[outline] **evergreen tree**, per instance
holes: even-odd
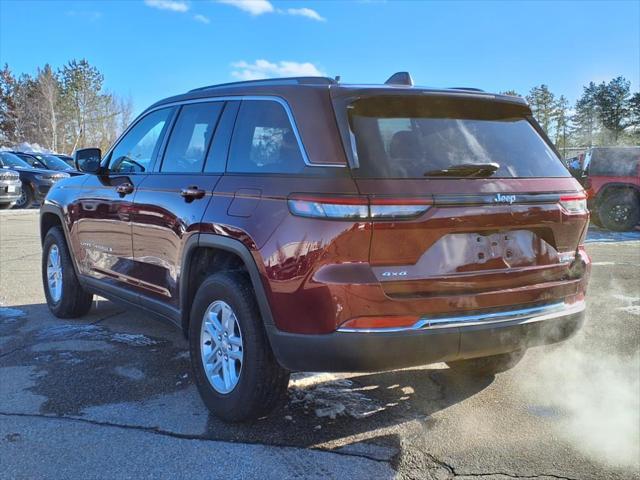
[[[552,130],[555,125],[555,119],[557,115],[557,104],[555,96],[549,89],[547,85],[543,84],[532,88],[528,95],[525,97],[530,106],[534,116],[546,133],[552,138]]]
[[[608,83],[602,82],[597,88],[595,95],[595,101],[600,122],[610,135],[613,142],[617,142],[628,125],[629,116],[630,82],[623,77],[620,76],[613,79]]]
[[[69,117],[67,140],[72,143],[71,151],[86,146],[92,146],[90,141],[96,119],[100,113],[103,102],[101,91],[104,78],[97,68],[90,65],[86,60],[70,60],[62,69],[60,73],[62,89],[62,100],[65,112]]]
[[[572,133],[574,135],[576,144],[589,147],[596,144],[596,135],[599,129],[599,123],[598,110],[596,100],[596,94],[598,90],[598,86],[594,82],[590,82],[589,85],[583,87],[583,93],[576,103],[575,108],[575,113],[572,119],[574,126]]]
[[[8,65],[6,63],[0,71],[0,142],[12,143],[17,141],[17,126],[15,97],[17,85],[17,81],[11,72]]]

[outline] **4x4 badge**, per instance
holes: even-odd
[[[516,195],[509,195],[499,194],[498,192],[494,198],[494,203],[506,203],[510,204],[514,203],[516,199]]]

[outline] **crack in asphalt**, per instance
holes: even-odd
[[[39,343],[30,343],[23,345],[19,346],[7,352],[0,354],[0,359],[7,357],[17,352],[37,345]],[[126,313],[125,311],[121,311],[117,312],[114,312],[106,315],[98,319],[93,322],[88,323],[85,325],[90,326],[95,325],[103,321],[117,316],[121,314]]]
[[[258,442],[237,442],[206,437],[201,435],[185,434],[174,432],[157,427],[149,427],[133,425],[121,424],[76,417],[47,415],[43,414],[11,412],[0,412],[0,416],[9,417],[16,417],[64,421],[87,424],[95,426],[117,428],[127,430],[133,430],[177,439],[186,440],[207,441],[234,444],[259,445],[281,449],[288,448],[307,450],[311,450],[319,452],[330,453],[343,456],[363,458],[380,463],[386,464],[391,466],[390,462],[362,454],[352,453],[337,450],[313,448],[303,448],[293,445],[275,445]]]
[[[448,479],[459,478],[483,478],[500,476],[509,478],[527,480],[547,478],[562,480],[579,480],[576,478],[547,473],[531,475],[524,475],[502,472],[462,473],[457,471],[455,467],[427,452],[422,452],[422,454],[431,464],[444,470],[448,473],[447,477]],[[402,465],[392,465],[397,472],[398,470],[402,478]]]
[[[511,474],[502,472],[493,472],[491,473],[476,473],[454,474],[455,477],[471,477],[478,478],[494,476],[502,476],[510,478],[519,479],[530,479],[547,478],[551,478],[561,480],[579,480],[572,477],[559,476],[554,474],[548,474],[526,475]]]

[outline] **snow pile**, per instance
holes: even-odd
[[[40,144],[34,143],[32,144],[27,142],[23,142],[14,146],[13,151],[25,152],[48,153],[54,153],[53,151],[39,145]]]
[[[614,294],[613,297],[626,303],[627,305],[621,307],[617,307],[616,310],[623,311],[636,316],[640,315],[640,297],[633,297],[625,295],[618,294]]]
[[[365,418],[385,409],[380,403],[364,394],[361,387],[351,380],[340,378],[330,374],[293,374],[289,387],[290,405],[301,405],[305,411],[313,411],[317,417],[327,417],[333,419],[339,416],[348,416],[358,419]]]

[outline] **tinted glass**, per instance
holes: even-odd
[[[242,101],[236,122],[231,145],[227,170],[231,172],[246,173],[298,173],[304,169],[304,161],[291,123],[283,106],[274,101]]]
[[[34,156],[26,154],[21,154],[17,153],[19,154],[14,154],[22,160],[27,163],[31,166],[35,168],[39,168],[46,169],[47,167],[42,161]]]
[[[211,103],[201,103],[182,106],[168,143],[161,169],[162,172],[181,172],[188,173],[201,172],[210,142],[223,106],[223,102],[215,102]]]
[[[240,103],[239,101],[228,101],[225,106],[214,135],[213,141],[209,149],[205,166],[204,171],[212,173],[223,173],[225,170],[228,152],[233,129]]]
[[[353,102],[349,107],[350,124],[355,138],[357,154],[360,166],[354,173],[361,177],[394,178],[423,178],[427,176],[435,176],[456,165],[497,163],[499,168],[489,175],[493,177],[568,177],[569,173],[554,152],[541,137],[526,117],[527,111],[518,105],[491,103],[476,100],[443,98],[388,97],[374,97]],[[455,177],[466,176],[459,172],[446,174]]]
[[[69,166],[66,162],[55,156],[51,155],[43,155],[42,161],[46,164],[47,168],[54,170],[62,171],[67,170],[72,170],[73,168]]]
[[[634,176],[638,174],[638,166],[640,162],[640,148],[629,147],[627,148],[597,148],[593,150],[589,171],[589,175],[618,176]]]
[[[114,172],[123,173],[140,173],[148,171],[156,155],[169,120],[171,116],[173,109],[169,108],[155,111],[150,113],[140,120],[123,138],[114,149],[111,155],[110,169]]]
[[[16,155],[6,152],[0,152],[0,159],[2,162],[2,166],[16,167],[21,168],[33,168],[27,163]]]

